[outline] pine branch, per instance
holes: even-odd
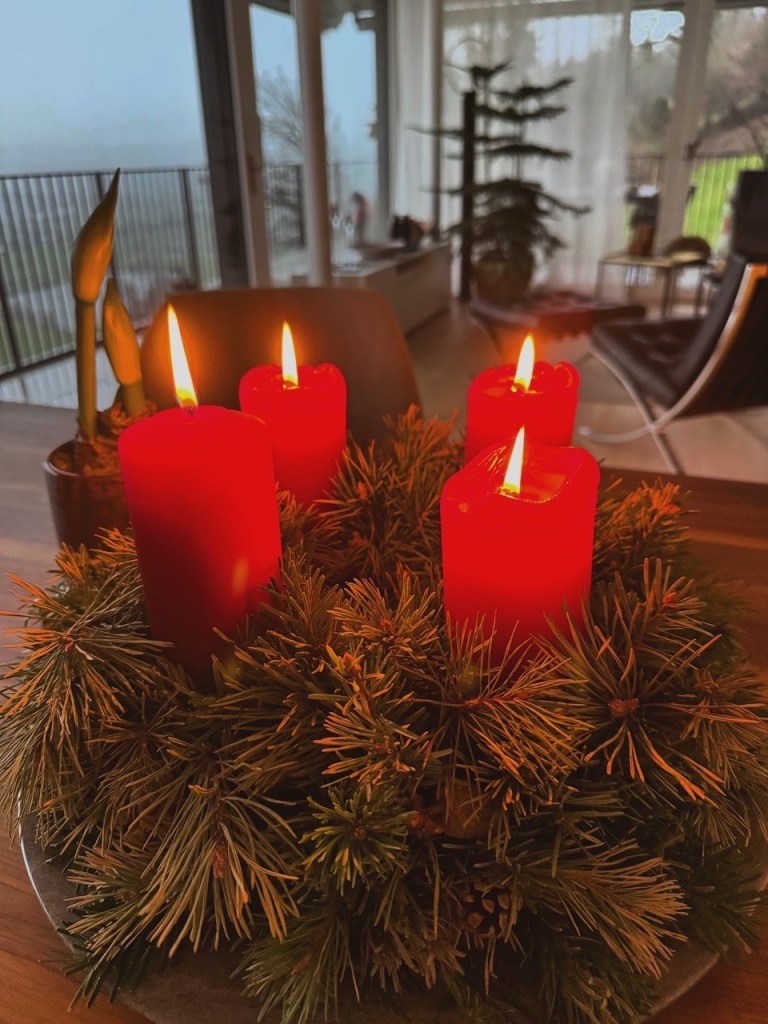
[[[279,1006],[283,1024],[306,1024],[318,1015],[327,1021],[335,1016],[345,982],[349,982],[356,993],[358,986],[350,956],[350,919],[343,903],[305,904],[301,919],[293,921],[285,939],[279,942],[271,937],[262,938],[248,946],[240,968],[246,993],[260,1002],[260,1017]]]
[[[347,451],[345,464],[338,477],[334,496],[320,503],[314,538],[317,562],[329,571],[331,579],[371,578],[383,589],[392,589],[400,566],[406,565],[411,573],[428,583],[434,579],[434,566],[439,563],[440,545],[439,522],[439,500],[444,480],[461,465],[461,449],[459,443],[450,439],[453,424],[435,419],[424,421],[415,407],[390,424],[391,442],[383,445],[372,444],[365,450],[354,444]]]

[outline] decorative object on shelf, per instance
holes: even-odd
[[[136,336],[113,281],[108,282],[102,310],[102,332],[107,355],[120,387],[113,405],[102,413],[97,412],[96,389],[96,305],[111,258],[120,170],[117,170],[107,191],[82,228],[73,246],[71,265],[71,283],[76,315],[76,364],[78,407],[78,432],[76,438],[56,447],[44,464],[45,478],[57,536],[61,544],[94,546],[100,528],[127,528],[128,515],[116,451],[117,438],[127,424],[151,411],[144,397]]]
[[[525,168],[529,160],[569,160],[570,152],[536,143],[527,136],[531,125],[563,115],[567,108],[551,101],[573,82],[565,76],[547,85],[523,84],[513,89],[495,87],[495,80],[509,71],[510,63],[491,65],[475,65],[463,69],[471,80],[471,90],[464,93],[462,127],[438,130],[439,135],[462,143],[463,173],[461,186],[447,191],[462,198],[462,218],[450,228],[461,235],[462,253],[461,299],[467,300],[471,297],[470,278],[474,283],[477,298],[499,305],[509,305],[524,298],[536,267],[551,258],[565,243],[549,228],[552,220],[564,212],[576,216],[589,212],[589,208],[568,203],[552,195],[538,182],[531,180]],[[479,181],[475,172],[478,161],[485,171]],[[493,173],[491,168],[503,161],[501,173]]]
[[[658,188],[654,186],[642,185],[638,186],[632,185],[627,190],[623,201],[632,208],[629,219],[630,237],[627,249],[627,255],[638,257],[650,257],[652,254],[657,221],[660,196]]]
[[[407,252],[413,252],[418,249],[427,229],[424,222],[416,220],[408,215],[395,215],[391,218],[390,227],[390,239],[403,242],[403,250]]]
[[[266,364],[255,366],[244,374],[239,385],[240,409],[264,420],[271,438],[274,457],[275,476],[280,487],[291,492],[306,505],[324,496],[337,472],[346,443],[346,383],[341,371],[331,363],[298,366],[290,326],[282,323],[282,365]]]
[[[465,461],[469,461],[490,445],[510,441],[521,427],[525,427],[527,436],[555,445],[567,445],[571,443],[578,396],[579,376],[574,366],[562,361],[554,365],[541,361],[536,362],[533,340],[530,335],[524,339],[516,365],[492,366],[471,379],[467,392],[466,411]]]
[[[180,950],[240,945],[240,982],[262,1010],[297,1024],[339,1015],[356,1003],[423,999],[464,1021],[556,1021],[560,1024],[628,1024],[641,1018],[673,951],[693,938],[717,950],[754,944],[750,911],[758,902],[753,838],[768,826],[768,707],[728,625],[728,607],[718,587],[691,573],[679,492],[673,485],[644,486],[624,497],[609,489],[598,502],[591,596],[581,629],[570,623],[494,668],[479,630],[457,642],[445,628],[440,591],[440,494],[463,457],[449,424],[408,415],[391,425],[390,440],[349,448],[332,496],[308,509],[286,495],[282,497],[283,562],[280,586],[246,632],[210,663],[205,691],[149,637],[134,542],[114,531],[94,554],[64,548],[57,557],[58,576],[47,589],[16,581],[26,600],[19,637],[26,649],[11,674],[1,715],[2,800],[9,818],[36,813],[40,844],[59,855],[78,891],[66,927],[86,971],[82,995],[129,980]]]

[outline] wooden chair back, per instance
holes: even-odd
[[[393,311],[382,295],[372,290],[317,287],[276,287],[183,292],[169,295],[167,301],[174,306],[200,404],[215,404],[238,409],[238,383],[243,374],[257,363],[280,363],[282,323],[287,320],[291,327],[299,364],[334,363],[340,368],[347,381],[349,431],[360,441],[384,435],[384,415],[398,415],[420,400],[409,352]],[[165,305],[156,314],[144,337],[141,354],[146,395],[162,409],[176,404],[171,373]]]

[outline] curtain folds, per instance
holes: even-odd
[[[603,253],[621,248],[623,230],[630,0],[444,0],[444,55],[443,126],[454,127],[461,122],[461,93],[470,84],[460,66],[511,62],[511,68],[496,84],[511,89],[524,82],[543,86],[563,76],[573,77],[575,83],[559,95],[568,112],[557,118],[530,126],[529,140],[572,151],[568,162],[526,161],[525,178],[539,182],[558,199],[592,208],[590,213],[577,219],[565,215],[551,226],[568,247],[537,272],[536,284],[589,291],[594,287],[598,259]],[[394,0],[393,62],[395,146],[394,193],[397,212],[429,218],[431,170],[429,136],[416,133],[412,126],[430,127],[429,0]],[[443,143],[443,180],[448,185],[460,183],[459,144]],[[454,223],[459,217],[459,199],[444,197],[442,224]]]

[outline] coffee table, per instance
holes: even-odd
[[[698,268],[699,275],[694,305],[698,311],[701,298],[703,278],[703,270],[709,265],[709,259],[698,252],[681,251],[669,256],[636,256],[625,253],[608,254],[598,261],[598,271],[595,294],[598,298],[603,292],[606,266],[619,266],[627,270],[644,269],[661,276],[663,280],[660,315],[664,318],[669,316],[674,304],[678,279],[681,272],[686,269]]]
[[[471,304],[471,311],[492,337],[503,361],[515,361],[525,334],[533,335],[535,341],[549,341],[589,332],[593,326],[606,320],[644,318],[645,306],[634,303],[620,303],[604,301],[568,291],[534,293],[523,303],[503,308],[477,299]]]

